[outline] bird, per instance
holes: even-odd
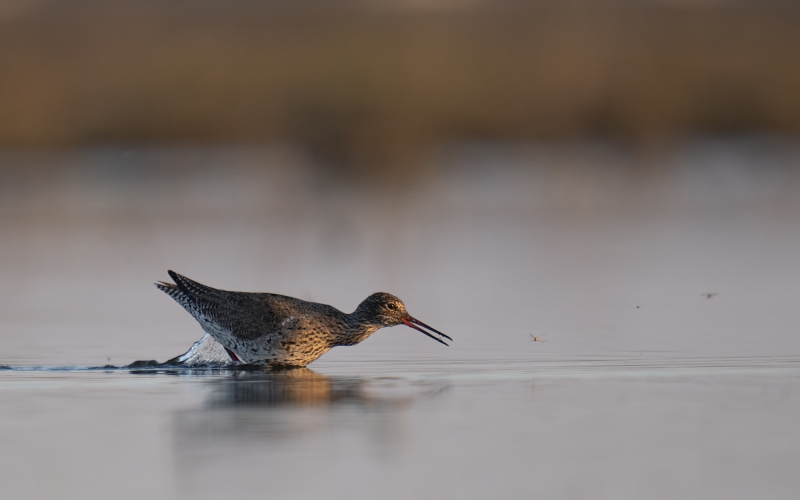
[[[203,285],[171,270],[167,272],[175,283],[160,281],[154,284],[172,298],[196,319],[206,333],[223,346],[233,361],[238,363],[288,367],[305,367],[335,346],[351,346],[360,343],[380,328],[404,324],[442,344],[448,345],[443,339],[454,340],[411,316],[400,299],[388,293],[380,292],[370,295],[351,313],[345,313],[331,306],[277,294],[227,291]]]

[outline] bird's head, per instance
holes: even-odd
[[[440,343],[447,345],[440,337],[442,337],[452,341],[452,338],[428,326],[409,315],[403,302],[399,298],[387,293],[379,292],[371,295],[364,300],[357,308],[355,314],[362,320],[381,327],[392,326],[403,324],[419,331]]]

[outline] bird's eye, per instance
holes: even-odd
[[[391,310],[395,310],[397,309],[397,305],[394,303],[388,303],[387,306],[387,308]]]

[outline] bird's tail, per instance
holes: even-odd
[[[157,283],[156,286],[163,291],[169,294],[171,290],[176,290],[185,294],[193,298],[199,295],[203,295],[211,293],[215,291],[215,289],[204,285],[190,279],[171,270],[167,272],[176,284],[161,282]]]
[[[156,287],[164,292],[172,298],[194,316],[198,310],[198,305],[197,300],[199,295],[205,292],[208,288],[170,270],[168,272],[176,283],[172,283],[161,281],[154,283]]]
[[[183,291],[175,284],[162,281],[155,283],[156,287],[164,292],[175,300],[182,305],[186,306],[185,302],[194,302],[191,296]]]
[[[174,283],[170,283],[162,281],[155,282],[156,287],[171,296],[173,296],[179,293],[182,293]]]

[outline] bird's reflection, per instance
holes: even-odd
[[[285,370],[230,370],[206,383],[207,391],[202,407],[180,411],[176,415],[178,435],[189,438],[185,442],[193,445],[191,436],[256,435],[263,439],[283,438],[331,424],[340,425],[342,415],[347,415],[346,419],[355,418],[352,409],[357,408],[358,419],[371,418],[382,420],[388,414],[401,415],[405,408],[421,397],[433,397],[446,388],[440,383],[417,382],[395,378],[370,379],[353,377],[328,377],[305,367]]]
[[[233,372],[230,377],[216,380],[207,399],[207,405],[211,407],[260,406],[297,405],[328,404],[347,402],[363,402],[370,398],[363,390],[364,381],[356,378],[332,378],[306,368],[295,368],[283,370]]]
[[[240,484],[250,484],[254,478],[261,478],[277,464],[296,463],[298,468],[322,466],[328,458],[346,453],[363,453],[375,460],[390,460],[402,454],[413,424],[410,410],[415,401],[437,396],[445,388],[440,382],[421,382],[405,378],[373,378],[326,376],[308,368],[284,370],[221,372],[205,384],[204,401],[199,407],[178,411],[174,416],[174,449],[176,478],[181,497],[209,496],[210,492],[229,495]]]

